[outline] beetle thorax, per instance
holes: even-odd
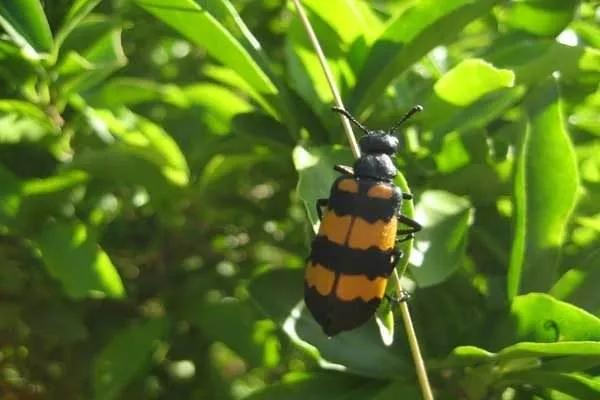
[[[359,178],[369,178],[377,180],[391,181],[397,174],[397,170],[390,156],[382,153],[376,153],[372,154],[364,154],[358,159],[356,161],[354,165],[354,174]]]

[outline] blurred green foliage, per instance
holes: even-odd
[[[328,193],[334,163],[351,160],[338,118],[329,110],[333,99],[313,51],[290,3],[268,0],[24,0],[0,2],[0,295],[0,399],[419,399],[412,358],[399,321],[392,346],[384,345],[375,322],[328,340],[302,306],[303,264],[315,223],[314,200]],[[415,217],[426,227],[415,241],[404,283],[412,292],[412,313],[437,399],[600,399],[600,118],[600,4],[593,0],[397,0],[304,0],[347,106],[370,127],[390,127],[411,105],[422,103],[426,109],[401,134],[402,149],[396,160],[415,198]]]

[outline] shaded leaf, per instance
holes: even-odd
[[[93,366],[93,391],[95,400],[107,400],[119,398],[120,394],[133,378],[150,368],[152,363],[151,358],[152,354],[156,349],[159,341],[166,333],[169,322],[165,319],[148,319],[128,326],[117,332],[95,358]]]

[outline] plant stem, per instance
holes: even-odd
[[[426,400],[433,400],[433,396],[428,377],[424,361],[421,354],[417,338],[411,318],[407,302],[403,301],[399,305],[405,328],[415,365],[417,374],[423,397]],[[315,33],[299,0],[292,0],[302,23],[307,33],[317,55],[335,101],[337,107],[345,108],[334,79],[321,47]],[[345,116],[340,114],[343,126],[352,151],[355,158],[360,158],[360,150],[352,129],[350,122]],[[396,282],[397,293],[399,298],[402,296],[402,288],[400,278],[396,270],[394,270],[393,275]]]

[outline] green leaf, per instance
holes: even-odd
[[[567,27],[575,15],[576,9],[580,2],[577,0],[523,0],[525,1],[511,2],[506,15],[501,19],[507,25],[514,29],[521,30],[536,35],[541,36],[554,37]]]
[[[382,34],[374,44],[362,70],[357,79],[358,83],[352,95],[349,107],[358,115],[372,104],[384,93],[386,88],[404,71],[435,47],[446,43],[464,28],[469,22],[488,13],[499,0],[450,0],[442,2],[434,0],[424,0],[419,2],[412,8],[394,17]]]
[[[581,266],[569,269],[562,276],[551,289],[549,293],[558,299],[570,302],[596,314],[600,311],[600,299],[597,293],[600,282],[600,268],[597,267],[600,265],[600,250],[597,250],[584,259]]]
[[[504,376],[504,381],[508,384],[522,384],[538,386],[538,387],[555,389],[563,393],[574,396],[577,400],[597,400],[600,396],[600,382],[581,375],[540,371],[536,370],[529,370]]]
[[[182,88],[176,85],[168,84],[162,84],[151,80],[132,77],[123,77],[119,76],[106,81],[94,92],[86,94],[86,100],[97,108],[117,108],[120,106],[132,106],[149,102],[158,102],[160,101],[180,107],[188,107],[189,103],[184,94]]]
[[[368,4],[351,0],[333,0],[325,2],[317,0],[307,0],[302,3],[316,16],[310,20],[320,19],[325,22],[338,37],[345,46],[349,46],[363,35],[367,42],[372,42],[379,35],[383,25],[377,16],[369,6]]]
[[[117,69],[125,65],[127,61],[121,43],[121,28],[111,19],[99,16],[92,16],[78,24],[65,40],[62,46],[57,68],[58,78],[56,83],[60,88],[61,100],[67,102],[71,93],[80,93],[105,79],[109,75]]]
[[[589,47],[573,47],[561,44],[553,40],[541,39],[528,39],[508,37],[491,46],[489,52],[483,57],[497,67],[511,69],[515,74],[517,84],[534,84],[539,83],[541,78],[550,76],[554,71],[558,71],[564,80],[578,80],[588,76],[590,80],[597,80],[600,72],[600,51]]]
[[[125,296],[124,288],[120,277],[109,257],[98,244],[94,233],[89,230],[85,225],[77,222],[57,222],[46,224],[34,241],[49,272],[53,277],[60,281],[67,295],[75,299],[90,297],[104,297],[121,298]]]
[[[514,186],[515,208],[515,232],[508,275],[508,297],[512,298],[519,293],[548,290],[557,279],[558,263],[565,227],[574,206],[576,192],[578,187],[578,176],[574,151],[568,133],[565,128],[557,84],[552,80],[547,80],[532,93],[526,102],[529,123],[521,144],[517,162]]]
[[[416,235],[415,244],[411,257],[411,274],[421,288],[438,284],[449,278],[462,264],[467,242],[467,233],[473,217],[473,210],[467,200],[447,192],[437,191],[426,191],[421,195],[420,200],[416,207],[415,219],[424,226],[423,230]]]
[[[533,342],[591,341],[600,341],[600,319],[577,307],[557,300],[548,295],[535,293],[517,296],[513,300],[508,314],[500,319],[495,316],[495,331],[492,339],[494,348],[504,347],[520,341]]]
[[[134,378],[150,368],[152,363],[151,356],[156,349],[159,341],[164,337],[168,328],[168,321],[164,319],[148,319],[128,326],[117,332],[95,358],[93,365],[93,391],[95,400],[109,400],[119,398],[121,393]]]
[[[189,180],[189,172],[186,160],[174,139],[158,125],[127,110],[123,109],[116,115],[107,110],[97,110],[87,107],[86,115],[97,132],[108,141],[117,140],[113,147],[145,160],[155,165],[172,184],[179,186],[186,186]]]
[[[55,42],[55,46],[60,46],[64,40],[78,25],[100,2],[102,0],[75,0],[64,17],[60,28],[56,35]]]
[[[20,0],[0,3],[0,24],[11,37],[16,44],[35,55],[42,52],[47,53],[52,49],[53,43],[52,34],[41,4],[39,0]]]
[[[464,107],[471,104],[486,94],[502,88],[514,87],[514,73],[509,70],[495,68],[492,64],[480,59],[469,59],[463,61],[456,66],[439,79],[434,86],[434,91],[438,98],[453,105]]]
[[[250,87],[258,96],[263,98],[277,110],[275,100],[279,92],[269,77],[239,41],[235,39],[231,33],[225,29],[221,23],[194,1],[190,0],[135,0],[138,5],[158,18],[197,45],[205,49],[213,57],[237,73]]]
[[[542,343],[524,342],[513,345],[503,349],[497,354],[497,359],[503,361],[519,358],[536,357],[542,357],[581,356],[587,356],[595,358],[600,364],[600,343],[592,341],[575,341],[571,342],[563,341],[552,343]]]

